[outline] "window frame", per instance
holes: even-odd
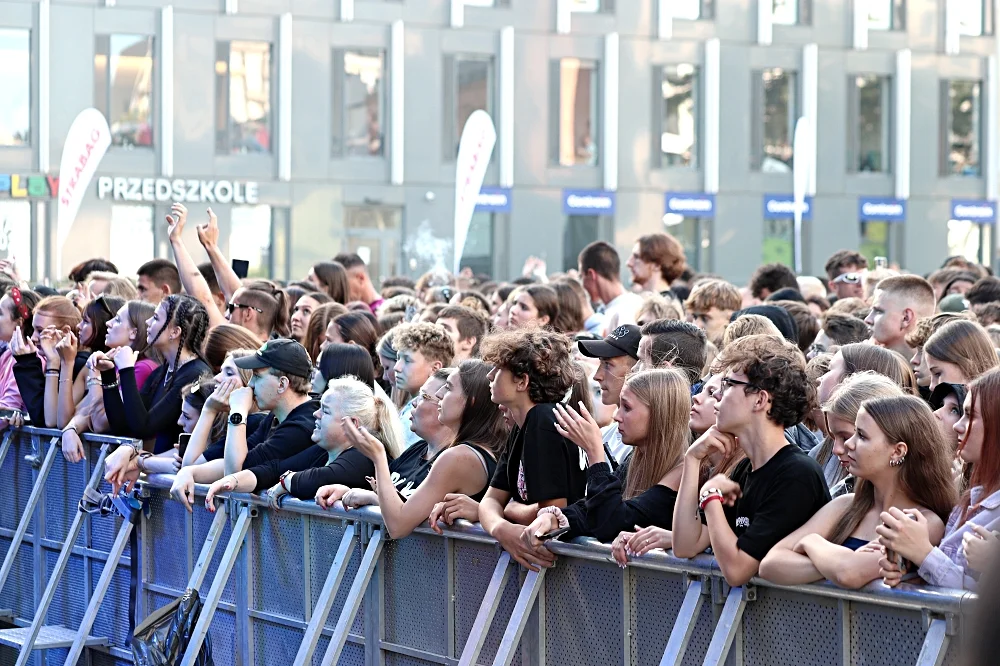
[[[28,42],[27,46],[28,62],[27,82],[28,120],[27,133],[23,142],[16,144],[0,144],[0,151],[9,151],[24,150],[33,148],[37,141],[36,137],[37,125],[34,120],[37,107],[34,99],[38,88],[35,76],[37,72],[37,60],[34,52],[35,44],[34,28],[13,26],[0,26],[0,30],[15,32],[22,32],[27,34]]]
[[[794,164],[794,128],[802,106],[800,78],[800,72],[796,69],[774,66],[776,67],[756,68],[751,71],[752,88],[751,93],[752,112],[751,117],[751,132],[750,171],[759,173],[763,172],[762,167],[764,162],[766,133],[764,129],[765,119],[766,94],[763,76],[766,71],[780,70],[785,74],[793,88],[793,94],[789,95],[791,107],[788,114],[789,118],[789,144],[793,149],[792,162],[789,166],[790,172]]]
[[[227,156],[241,156],[256,154],[274,157],[276,140],[277,88],[278,75],[277,50],[274,40],[250,39],[230,39],[228,40],[216,40],[215,61],[216,65],[215,80],[215,153],[216,157]],[[233,42],[242,42],[267,44],[269,49],[269,66],[268,127],[270,140],[267,152],[253,153],[234,152],[232,148],[231,123],[231,55]],[[226,71],[224,77],[225,85],[225,149],[219,150],[219,123],[220,117],[219,100],[219,84],[223,76],[218,71],[217,65],[223,46],[225,50]]]
[[[96,89],[94,97],[95,107],[102,112],[110,126],[114,122],[111,116],[112,83],[111,78],[111,39],[116,36],[126,36],[143,37],[149,40],[150,46],[151,87],[150,94],[150,105],[148,122],[151,134],[151,143],[146,145],[131,144],[127,145],[115,145],[113,132],[110,150],[157,150],[158,129],[156,120],[159,116],[158,100],[159,76],[156,59],[157,49],[156,36],[140,33],[111,32],[94,34],[94,57],[102,55],[106,57],[104,86],[105,98],[102,102],[103,108],[97,104]],[[95,72],[94,87],[98,86],[95,64]],[[99,45],[107,48],[104,52],[99,51]]]
[[[654,66],[653,77],[653,97],[654,103],[652,129],[653,169],[672,169],[695,170],[702,168],[703,162],[703,105],[704,101],[703,80],[703,68],[700,64],[686,62],[682,63],[665,63]],[[694,82],[692,88],[692,97],[694,101],[694,115],[695,126],[694,149],[692,153],[692,163],[688,165],[673,165],[667,164],[662,148],[662,137],[665,125],[666,101],[663,96],[662,87],[667,69],[690,65],[694,70]]]
[[[890,23],[888,28],[872,27],[869,12],[869,19],[867,23],[868,30],[881,33],[898,32],[905,32],[907,28],[907,0],[887,0],[890,4]]]
[[[981,15],[982,29],[981,33],[970,34],[959,31],[960,37],[969,37],[973,38],[982,37],[989,37],[995,34],[995,21],[994,8],[992,0],[978,0]],[[955,1],[969,2],[974,0],[948,0],[945,11],[950,11],[951,6]]]
[[[813,21],[813,13],[812,0],[795,0],[796,14],[796,21],[793,23],[780,23],[774,20],[774,11],[773,4],[776,0],[770,0],[772,3],[772,8],[771,17],[773,26],[791,27],[800,26],[811,26]]]
[[[454,163],[457,159],[458,149],[462,128],[458,127],[459,121],[458,96],[460,87],[458,80],[461,62],[487,63],[488,67],[488,79],[487,92],[488,96],[487,111],[491,117],[496,118],[497,104],[500,98],[499,81],[497,74],[497,58],[491,54],[459,53],[446,53],[443,57],[443,84],[444,92],[443,107],[445,111],[442,115],[442,158],[445,163]]]
[[[699,14],[697,18],[691,19],[685,17],[673,16],[673,20],[689,21],[712,20],[715,18],[715,7],[717,0],[695,0],[699,6]],[[675,0],[666,0],[670,2]]]
[[[847,172],[853,174],[887,175],[893,173],[895,166],[893,162],[895,141],[892,122],[895,116],[895,102],[892,76],[888,74],[868,72],[848,73],[848,132],[847,155]],[[880,99],[884,102],[881,112],[882,120],[882,130],[883,164],[881,169],[874,171],[865,171],[860,168],[859,161],[861,154],[861,132],[860,128],[861,116],[861,94],[856,82],[861,77],[873,77],[879,80],[882,86]]]
[[[389,50],[382,46],[374,47],[336,47],[332,49],[331,62],[332,67],[330,139],[330,159],[371,160],[383,160],[387,158],[390,144],[391,123],[389,118],[390,110],[388,99],[390,69],[389,64]],[[355,53],[365,56],[380,55],[382,63],[382,73],[379,84],[379,118],[382,129],[382,148],[380,154],[349,154],[346,149],[347,129],[347,97],[346,93],[347,75],[345,69],[346,53]]]
[[[940,82],[939,103],[939,115],[940,119],[939,134],[939,177],[946,178],[983,178],[985,174],[984,156],[985,140],[985,122],[986,100],[984,94],[985,83],[984,79],[963,78],[942,78]],[[978,132],[976,138],[977,173],[967,175],[953,172],[949,161],[950,149],[950,129],[952,124],[951,101],[950,89],[952,84],[958,82],[964,82],[978,84],[979,88]]]
[[[568,56],[551,59],[550,64],[550,117],[549,121],[550,147],[550,166],[572,169],[601,167],[603,160],[603,105],[604,79],[601,60]],[[564,60],[577,60],[580,64],[580,70],[589,67],[597,80],[592,93],[596,98],[593,111],[594,116],[591,120],[592,138],[597,156],[592,164],[564,164],[560,161],[561,139],[560,113],[561,105],[561,65]]]

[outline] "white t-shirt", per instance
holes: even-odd
[[[403,447],[404,450],[421,441],[421,437],[411,430],[411,413],[414,406],[414,401],[410,400],[399,412],[400,421],[402,426],[404,438]]]
[[[602,434],[602,440],[609,448],[616,461],[621,464],[627,456],[632,450],[632,446],[623,443],[618,428],[617,422],[614,422],[610,425],[605,427]]]
[[[638,312],[642,306],[643,300],[641,296],[630,291],[625,291],[605,305],[605,326],[602,335],[606,336],[620,325],[631,324],[636,324]]]

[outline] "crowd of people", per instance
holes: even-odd
[[[879,579],[892,586],[915,577],[934,585],[973,589],[1000,547],[1000,280],[983,267],[956,257],[926,277],[870,266],[864,255],[844,249],[831,255],[823,277],[798,276],[781,264],[761,265],[746,287],[688,269],[681,244],[665,232],[640,237],[624,263],[610,243],[590,243],[570,271],[549,275],[535,258],[509,283],[469,274],[428,273],[416,281],[396,276],[375,285],[361,257],[347,253],[313,266],[305,280],[286,284],[238,277],[220,250],[215,216],[196,229],[210,262],[198,265],[180,237],[189,213],[177,203],[166,220],[173,258],[149,260],[134,276],[121,276],[113,264],[97,258],[73,268],[70,289],[28,288],[10,263],[0,261],[0,388],[1,428],[33,424],[62,430],[62,453],[71,464],[83,461],[85,431],[134,438],[143,445],[118,447],[107,459],[106,476],[118,490],[146,474],[173,474],[172,495],[191,509],[197,484],[206,484],[209,511],[221,492],[257,492],[277,507],[287,495],[327,508],[378,505],[391,538],[402,538],[427,521],[436,531],[461,519],[480,523],[519,564],[535,570],[555,562],[547,540],[588,536],[610,544],[619,566],[657,548],[687,559],[711,550],[728,582],[736,587],[756,576],[784,585],[824,580],[853,589]]]

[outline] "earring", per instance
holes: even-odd
[[[895,467],[901,466],[905,461],[905,455],[897,459],[889,461],[890,466]]]

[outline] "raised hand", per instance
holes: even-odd
[[[171,212],[165,217],[168,224],[168,237],[171,242],[180,241],[187,217],[188,212],[185,206],[180,203],[174,203],[171,208]]]
[[[206,248],[218,246],[219,232],[218,221],[217,217],[210,207],[207,209],[208,219],[208,223],[204,225],[200,225],[196,228],[200,243]]]
[[[77,354],[79,345],[77,337],[72,332],[68,332],[56,345],[56,349],[63,363],[73,363]]]

